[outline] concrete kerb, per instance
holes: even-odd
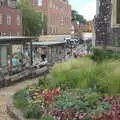
[[[36,120],[34,119],[27,119],[23,117],[23,113],[18,109],[14,106],[13,101],[13,99],[10,99],[7,105],[7,112],[9,116],[10,114],[10,117],[14,120]]]

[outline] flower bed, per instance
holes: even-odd
[[[120,99],[120,97],[100,97],[100,96],[97,92],[93,91],[90,89],[82,90],[78,89],[70,90],[65,90],[63,91],[58,88],[50,90],[44,89],[46,90],[42,90],[39,88],[29,87],[21,92],[21,91],[15,94],[14,99],[14,104],[23,111],[25,117],[28,118],[33,118],[41,120],[102,120],[119,120],[120,116],[119,114],[120,108],[120,103],[119,105]],[[24,96],[21,104],[20,102],[19,98],[21,94]]]
[[[38,86],[31,86],[25,89],[20,91],[14,95],[14,104],[20,109],[21,109],[24,114],[25,118],[34,118],[40,120],[120,120],[120,99],[119,95],[117,98],[117,96],[120,92],[120,79],[119,81],[120,76],[119,71],[120,61],[108,61],[101,63],[98,64],[93,62],[93,61],[86,58],[81,58],[83,59],[77,59],[62,63],[56,64],[51,70],[49,75],[40,78]],[[57,87],[59,87],[60,85],[61,89]],[[111,97],[108,96],[112,95]],[[47,88],[49,89],[44,89]],[[93,89],[88,89],[91,88]]]

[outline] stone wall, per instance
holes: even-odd
[[[113,46],[118,47],[120,47],[120,27],[115,27],[117,28],[113,28],[112,31],[112,36],[113,42]]]
[[[112,9],[111,4],[111,0],[98,0],[100,1],[99,12],[95,19],[95,23],[96,39],[96,45],[105,46],[105,45],[112,44],[111,35],[112,30],[111,29],[111,15],[112,11],[111,7]]]
[[[112,15],[113,11],[112,9],[114,9],[114,5],[116,7],[114,4],[112,7],[112,0],[99,0],[100,4],[99,8],[99,12],[96,17],[95,19],[95,23],[96,39],[96,46],[101,46],[106,47],[104,46],[120,47],[120,26],[118,25],[114,26],[116,25],[111,25],[113,24],[112,17],[117,17]]]

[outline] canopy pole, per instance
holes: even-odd
[[[66,54],[66,48],[64,43],[64,60],[65,62]]]
[[[30,41],[30,65],[33,65],[33,61],[32,50],[32,41]]]

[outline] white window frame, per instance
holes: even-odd
[[[17,15],[16,20],[18,26],[22,25],[21,24],[21,16],[19,15]]]
[[[17,32],[17,36],[20,36],[20,32]]]
[[[111,22],[111,27],[114,27],[112,28],[116,27],[120,27],[120,24],[117,24],[117,0],[113,0],[111,1],[112,3],[112,9]]]
[[[0,24],[3,24],[3,15],[4,14],[0,13]]]
[[[7,15],[7,25],[11,25],[12,23],[12,19],[11,15]]]
[[[49,7],[52,8],[53,8],[53,2],[51,1],[49,1]]]

